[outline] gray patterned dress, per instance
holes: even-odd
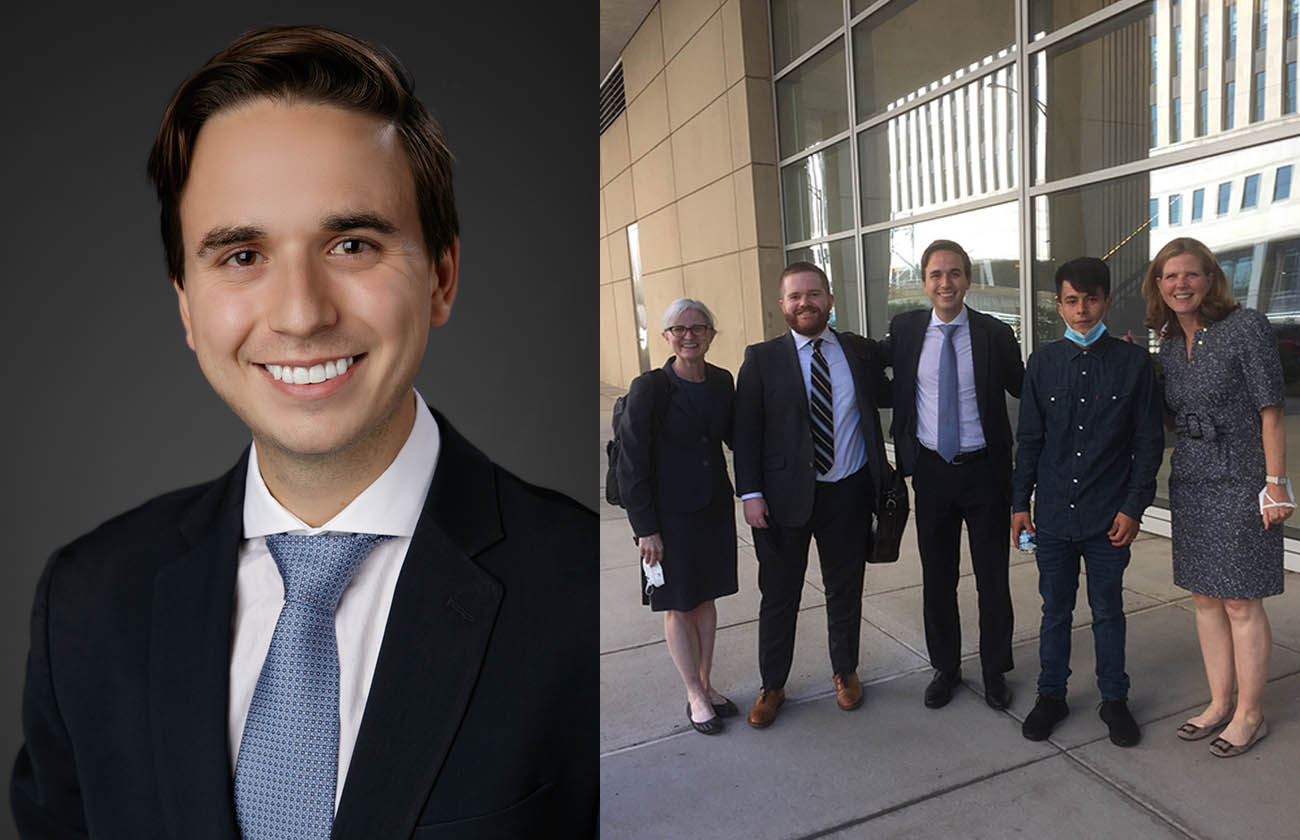
[[[1182,335],[1161,341],[1160,352],[1166,403],[1174,417],[1178,437],[1171,460],[1170,488],[1174,584],[1193,592],[1217,598],[1255,599],[1283,592],[1283,527],[1263,528],[1257,498],[1266,474],[1262,443],[1260,409],[1284,401],[1283,379],[1276,337],[1265,315],[1243,307],[1196,333],[1189,360]]]

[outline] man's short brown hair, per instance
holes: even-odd
[[[390,122],[397,130],[411,170],[426,249],[435,261],[449,248],[459,231],[452,184],[451,155],[439,127],[414,93],[413,80],[394,55],[383,48],[345,34],[316,26],[280,26],[249,31],[217,54],[178,88],[165,112],[148,161],[148,174],[156,189],[161,206],[161,228],[169,276],[183,285],[184,249],[179,210],[180,197],[188,179],[195,142],[205,122],[215,114],[257,99],[329,105],[371,115]]]
[[[938,251],[948,251],[961,256],[966,277],[971,280],[971,261],[966,251],[956,241],[940,239],[932,242],[923,253],[921,261],[922,278],[925,276],[926,267],[931,256]]]
[[[830,282],[826,273],[822,268],[813,263],[805,261],[797,261],[788,265],[782,272],[779,283],[780,288],[783,288],[784,280],[791,275],[804,272],[813,273],[819,277],[822,285],[827,294],[831,294],[831,289]]]

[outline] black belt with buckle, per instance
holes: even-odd
[[[971,462],[979,459],[985,456],[989,452],[987,447],[976,450],[960,453],[953,458],[951,462],[946,461],[939,453],[924,446],[919,447],[938,458],[946,463],[950,463],[955,466]]]
[[[1175,432],[1179,437],[1211,441],[1217,439],[1217,429],[1214,419],[1208,416],[1203,416],[1196,412],[1188,411],[1175,415]]]

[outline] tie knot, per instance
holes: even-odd
[[[392,537],[373,534],[343,534],[293,535],[281,533],[266,536],[266,543],[280,571],[284,584],[286,602],[298,602],[333,614],[344,591],[353,576],[375,545]]]
[[[813,343],[814,352],[820,352],[822,343],[824,339],[818,338],[813,340],[812,345]]]
[[[954,323],[948,324],[941,324],[940,327],[944,334],[945,339],[951,339],[955,331],[959,325]]]

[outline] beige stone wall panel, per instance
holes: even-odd
[[[611,270],[611,278],[616,281],[631,278],[631,270],[626,228],[616,228],[607,239],[609,259]]]
[[[646,308],[648,339],[648,349],[651,366],[657,367],[672,353],[662,336],[662,316],[668,305],[673,301],[685,295],[683,280],[683,269],[673,268],[665,271],[644,275],[642,282],[643,296]]]
[[[709,361],[734,372],[738,370],[746,343],[745,336],[740,254],[732,253],[713,259],[683,266],[683,283],[686,296],[702,301],[713,311],[719,330],[708,353]]]
[[[674,186],[676,165],[673,146],[667,139],[632,165],[632,174],[637,218],[643,218],[673,202],[676,197]]]
[[[747,77],[744,84],[748,109],[748,118],[750,154],[752,162],[776,165],[778,161],[776,124],[770,79]]]
[[[713,16],[719,5],[719,0],[663,0],[659,4],[662,22],[664,56],[669,61],[691,40],[705,23]]]
[[[607,217],[607,222],[612,232],[629,224],[636,220],[636,216],[633,189],[632,174],[630,170],[626,170],[608,183],[604,189]]]
[[[643,275],[649,274],[680,266],[682,262],[682,255],[679,231],[679,205],[670,205],[642,219],[638,225],[641,264]]]
[[[600,137],[600,151],[601,185],[606,185],[629,167],[630,161],[627,130],[627,116],[625,111]]]
[[[782,248],[759,247],[758,251],[760,296],[757,303],[761,313],[764,331],[763,338],[772,338],[786,331],[788,327],[781,312],[779,304],[780,292],[780,275],[786,264]]]
[[[768,165],[756,165],[751,168],[753,183],[753,205],[757,226],[757,245],[762,246],[783,247],[784,243],[782,227],[782,209],[780,201],[778,169],[774,166]]]
[[[768,13],[766,0],[739,0],[745,68],[745,75],[771,78],[771,60],[769,42]]]
[[[732,177],[728,176],[678,201],[677,207],[681,233],[681,260],[686,263],[702,260],[739,250],[737,232],[734,183]]]
[[[665,74],[659,73],[634,100],[629,100],[627,112],[630,157],[634,163],[668,136],[669,132],[666,79]]]
[[[640,366],[634,306],[630,280],[611,285],[614,305],[613,332],[615,338],[619,362],[618,378],[606,380],[626,388],[640,372]],[[602,344],[606,330],[602,329]]]
[[[714,16],[670,62],[666,70],[670,129],[675,131],[715,99],[723,94],[726,88],[723,58],[721,20],[719,16]]]
[[[604,286],[613,281],[610,264],[608,238],[601,238],[599,241],[599,285]]]
[[[608,232],[607,221],[607,217],[605,209],[605,198],[603,189],[599,191],[599,236],[602,238],[606,236]]]
[[[662,34],[660,9],[657,4],[647,16],[624,50],[622,56],[625,95],[629,101],[637,96],[648,83],[663,69],[665,62]]]
[[[671,136],[673,168],[677,195],[686,195],[730,173],[733,168],[730,138],[730,121],[728,111],[728,100],[726,96],[716,99]]]
[[[743,34],[740,0],[726,0],[720,12],[723,37],[725,83],[730,87],[743,78],[745,73]]]
[[[621,341],[617,324],[617,317],[615,305],[615,287],[611,285],[602,285],[599,291],[600,320],[601,328],[599,342],[599,376],[601,382],[615,383],[623,381],[620,351]]]

